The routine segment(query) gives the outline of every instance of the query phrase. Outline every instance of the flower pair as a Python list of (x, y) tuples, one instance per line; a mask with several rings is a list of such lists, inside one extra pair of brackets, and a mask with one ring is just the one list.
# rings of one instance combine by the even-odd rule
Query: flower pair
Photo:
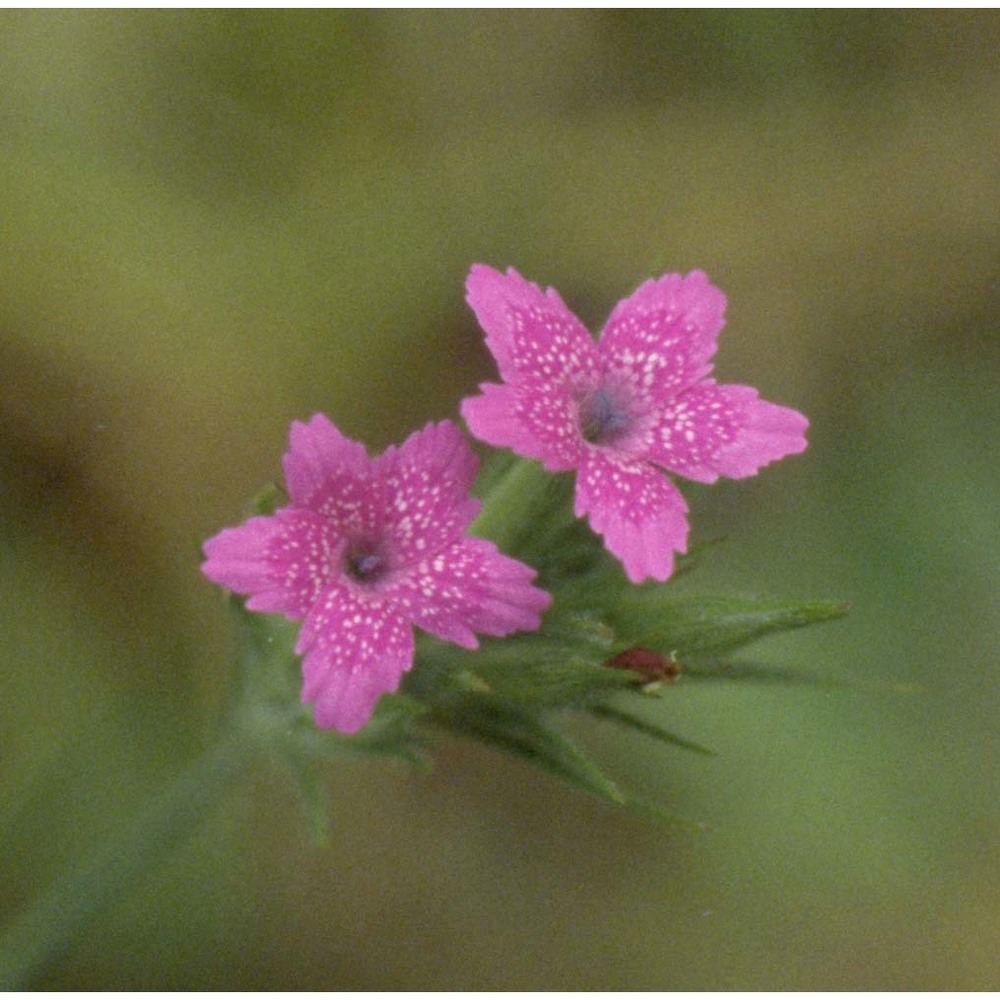
[[(545, 293), (516, 273), (475, 265), (467, 282), (468, 300), (480, 322), (505, 384), (483, 384), (479, 396), (464, 400), (461, 412), (474, 436), (540, 462), (550, 471), (577, 470), (575, 514), (585, 515), (633, 582), (668, 579), (675, 553), (687, 549), (687, 505), (662, 469), (702, 482), (750, 476), (767, 463), (805, 448), (806, 419), (793, 410), (761, 400), (751, 387), (717, 384), (708, 377), (726, 302), (701, 271), (648, 281), (615, 308), (596, 343), (552, 288)], [(248, 597), (247, 607), (303, 620), (295, 652), (304, 655), (302, 701), (315, 701), (316, 724), (352, 733), (366, 724), (381, 693), (395, 691), (414, 654), (413, 626), (468, 648), (477, 648), (476, 633), (498, 636), (537, 628), (552, 598), (532, 584), (535, 570), (499, 552), (494, 543), (466, 535), (480, 504), (469, 495), (478, 461), (458, 428), (448, 421), (430, 425), (374, 459), (320, 414), (305, 423), (293, 423), (283, 466), (290, 503), (270, 517), (256, 517), (205, 542), (206, 577)]]

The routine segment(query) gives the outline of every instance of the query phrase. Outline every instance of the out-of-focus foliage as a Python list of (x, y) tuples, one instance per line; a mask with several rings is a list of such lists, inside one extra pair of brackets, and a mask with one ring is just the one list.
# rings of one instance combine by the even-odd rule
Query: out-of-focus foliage
[(338, 760), (329, 773), (330, 843), (316, 848), (284, 771), (262, 774), (221, 803), (205, 830), (122, 908), (98, 923), (43, 983), (50, 988), (976, 988), (996, 985), (1000, 855), (1000, 547), (996, 441), (1000, 427), (1000, 69), (994, 12), (9, 12), (0, 15), (0, 569), (5, 677), (0, 703), (2, 914), (11, 914), (108, 835), (202, 744), (228, 684), (232, 637), (224, 601), (198, 574), (199, 540), (240, 518), (245, 499), (274, 475), (291, 420), (321, 409), (375, 450), (456, 407), (492, 369), (462, 291), (468, 264), (480, 260), (555, 286), (592, 326), (647, 275), (701, 267), (730, 296), (717, 373), (809, 414), (811, 449), (745, 482), (686, 488), (696, 544), (725, 536), (674, 591), (735, 593), (752, 602), (828, 595), (853, 605), (847, 622), (760, 641), (760, 661), (853, 683), (852, 689), (707, 683), (683, 674), (644, 707), (643, 720), (713, 748), (715, 757), (676, 752), (599, 719), (571, 724), (572, 739), (610, 763), (611, 778), (712, 826), (706, 837), (648, 823), (581, 796), (498, 754), (445, 740), (428, 775), (387, 759)]

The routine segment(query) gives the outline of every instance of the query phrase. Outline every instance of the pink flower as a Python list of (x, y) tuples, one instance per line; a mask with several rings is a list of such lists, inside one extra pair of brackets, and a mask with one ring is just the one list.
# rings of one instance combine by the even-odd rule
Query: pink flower
[(708, 376), (723, 320), (726, 298), (700, 271), (649, 280), (614, 308), (597, 343), (552, 288), (545, 293), (511, 269), (504, 275), (485, 265), (474, 265), (467, 281), (467, 298), (483, 329), (505, 384), (482, 384), (482, 395), (464, 400), (462, 413), (471, 431), (481, 440), (541, 461), (548, 471), (577, 470), (575, 514), (586, 515), (633, 582), (670, 577), (674, 553), (686, 551), (688, 527), (685, 499), (661, 469), (707, 484), (722, 476), (741, 478), (755, 474), (762, 465), (805, 449), (806, 417), (794, 410), (760, 400), (755, 389), (739, 385), (720, 385)]
[(361, 444), (346, 439), (324, 415), (316, 415), (307, 423), (293, 422), (283, 463), (290, 504), (269, 516), (253, 517), (240, 527), (224, 530), (205, 543), (203, 573), (211, 580), (249, 597), (247, 608), (304, 620), (295, 650), (304, 655), (302, 700), (314, 702), (317, 725), (354, 733), (367, 722), (381, 693), (395, 691), (414, 658), (413, 625), (471, 650), (479, 645), (474, 632), (497, 636), (537, 628), (551, 597), (531, 584), (533, 569), (501, 554), (493, 543), (464, 535), (481, 504), (467, 496), (478, 462), (458, 427), (448, 422), (431, 424), (373, 460)]

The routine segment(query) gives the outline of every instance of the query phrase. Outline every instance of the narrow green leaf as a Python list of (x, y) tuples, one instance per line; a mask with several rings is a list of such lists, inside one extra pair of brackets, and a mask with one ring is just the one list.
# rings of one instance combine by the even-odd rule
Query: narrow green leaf
[(842, 602), (819, 600), (799, 602), (764, 601), (730, 596), (676, 596), (664, 587), (648, 587), (624, 593), (607, 612), (609, 622), (615, 629), (622, 645), (650, 647), (681, 658), (697, 654), (716, 654), (729, 651), (766, 635), (845, 617), (849, 606)]
[(602, 664), (570, 655), (558, 654), (551, 657), (514, 661), (508, 665), (492, 662), (485, 663), (478, 670), (478, 675), (497, 696), (520, 703), (554, 707), (580, 707), (606, 697), (610, 693), (636, 687), (636, 678), (626, 671), (610, 669)]
[(519, 458), (489, 462), (477, 481), (476, 490), (483, 499), (483, 508), (471, 528), (471, 533), (494, 540), (505, 553), (539, 569), (539, 586), (558, 590), (562, 607), (572, 605), (575, 594), (592, 574), (610, 572), (614, 587), (618, 585), (622, 570), (607, 554), (598, 537), (573, 512), (574, 479), (571, 474), (550, 474), (537, 462)]
[(714, 751), (702, 745), (686, 739), (668, 731), (652, 723), (607, 705), (599, 704), (589, 706), (589, 712), (593, 715), (632, 729), (667, 744), (708, 756), (714, 756)]
[(539, 462), (518, 458), (511, 461), (494, 464), (480, 479), (476, 490), (483, 499), (481, 511), (469, 529), (473, 534), (492, 539), (507, 553), (520, 556), (523, 549), (532, 547), (532, 536), (559, 531), (572, 517), (567, 515), (569, 489), (567, 476), (555, 476), (546, 472)]
[(585, 615), (557, 613), (547, 618), (540, 633), (520, 633), (503, 639), (484, 639), (479, 649), (471, 651), (424, 636), (418, 637), (417, 664), (404, 681), (403, 690), (427, 705), (446, 704), (475, 690), (483, 694), (489, 693), (502, 700), (527, 704), (559, 706), (582, 705), (635, 683), (635, 678), (626, 673), (604, 666), (613, 647), (614, 635), (604, 623)]
[(628, 797), (597, 766), (589, 757), (567, 738), (548, 726), (534, 713), (519, 706), (490, 699), (470, 698), (437, 717), (439, 722), (449, 730), (481, 740), (522, 759), (603, 800), (616, 805), (625, 805)]

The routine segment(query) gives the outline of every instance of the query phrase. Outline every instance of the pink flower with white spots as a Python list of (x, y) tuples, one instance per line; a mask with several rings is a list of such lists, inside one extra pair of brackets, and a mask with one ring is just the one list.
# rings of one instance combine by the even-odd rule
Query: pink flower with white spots
[(765, 464), (805, 449), (806, 418), (797, 411), (759, 399), (756, 389), (739, 385), (720, 385), (708, 376), (723, 320), (726, 298), (700, 271), (649, 280), (614, 308), (597, 342), (551, 288), (544, 293), (511, 268), (505, 275), (485, 265), (474, 265), (467, 281), (467, 298), (484, 331), (504, 384), (482, 384), (482, 395), (464, 400), (461, 414), (479, 439), (541, 461), (548, 471), (577, 470), (575, 514), (587, 517), (633, 581), (666, 580), (673, 571), (674, 553), (686, 551), (688, 529), (686, 500), (661, 469), (701, 482), (754, 475)]
[(478, 644), (475, 632), (496, 636), (537, 628), (551, 597), (531, 584), (533, 569), (500, 553), (492, 542), (465, 535), (481, 504), (467, 496), (478, 462), (458, 427), (448, 422), (430, 425), (371, 460), (361, 444), (345, 438), (324, 415), (315, 415), (308, 423), (293, 422), (283, 464), (290, 504), (269, 516), (253, 517), (240, 527), (224, 530), (205, 543), (203, 573), (211, 580), (248, 597), (248, 609), (281, 613), (291, 620), (304, 619), (295, 650), (304, 655), (302, 700), (315, 702), (316, 724), (354, 733), (368, 721), (381, 694), (394, 691), (414, 660), (414, 624), (438, 637), (473, 650)]

